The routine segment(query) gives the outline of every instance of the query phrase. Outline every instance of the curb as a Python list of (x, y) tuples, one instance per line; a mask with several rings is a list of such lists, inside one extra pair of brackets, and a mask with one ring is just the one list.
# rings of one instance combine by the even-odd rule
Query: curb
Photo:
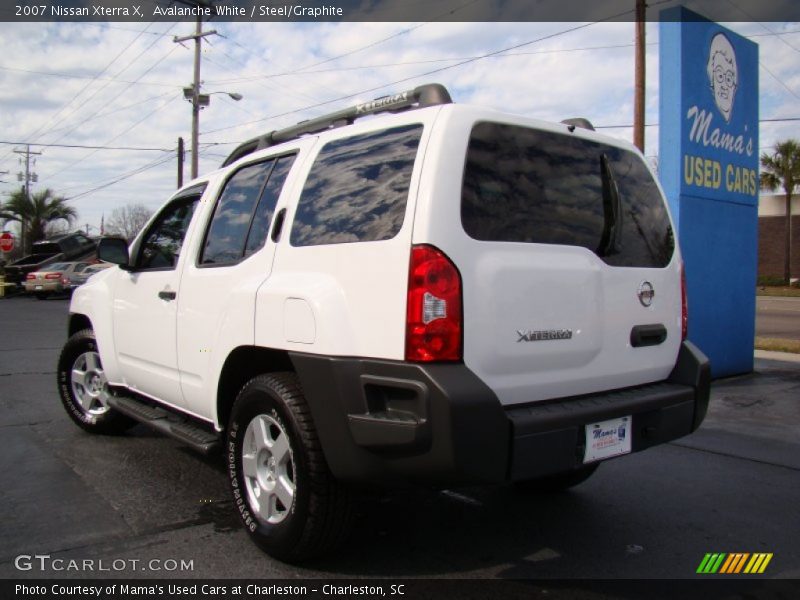
[(786, 362), (800, 363), (800, 354), (782, 352), (759, 350), (754, 350), (754, 357), (758, 359), (762, 359)]

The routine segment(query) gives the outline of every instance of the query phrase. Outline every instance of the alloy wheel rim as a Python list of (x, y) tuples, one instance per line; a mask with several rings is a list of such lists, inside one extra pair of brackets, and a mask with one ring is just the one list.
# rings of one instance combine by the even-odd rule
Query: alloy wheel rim
[(258, 519), (264, 523), (275, 524), (284, 521), (290, 512), (295, 498), (296, 490), (293, 454), (287, 433), (279, 422), (270, 416), (261, 414), (252, 419), (245, 432), (242, 453), (242, 469), (249, 502)]
[(97, 416), (104, 414), (109, 410), (108, 401), (109, 393), (107, 380), (98, 353), (93, 351), (87, 351), (76, 358), (71, 371), (71, 385), (73, 394), (79, 405), (86, 414)]

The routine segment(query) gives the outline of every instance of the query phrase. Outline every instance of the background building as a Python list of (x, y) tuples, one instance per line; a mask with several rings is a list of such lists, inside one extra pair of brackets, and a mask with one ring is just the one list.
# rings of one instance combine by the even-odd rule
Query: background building
[[(785, 206), (785, 196), (781, 193), (761, 195), (759, 199), (758, 214), (758, 277), (783, 277), (784, 267), (785, 229), (786, 225)], [(792, 222), (793, 228), (791, 274), (792, 278), (800, 278), (800, 195), (796, 194), (792, 198)]]

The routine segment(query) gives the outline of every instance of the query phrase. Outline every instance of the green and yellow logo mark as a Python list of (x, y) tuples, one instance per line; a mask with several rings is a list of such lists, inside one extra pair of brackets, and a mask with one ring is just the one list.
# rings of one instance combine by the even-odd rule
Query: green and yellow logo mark
[(707, 553), (697, 569), (696, 573), (701, 574), (761, 574), (765, 572), (767, 566), (773, 557), (773, 553)]

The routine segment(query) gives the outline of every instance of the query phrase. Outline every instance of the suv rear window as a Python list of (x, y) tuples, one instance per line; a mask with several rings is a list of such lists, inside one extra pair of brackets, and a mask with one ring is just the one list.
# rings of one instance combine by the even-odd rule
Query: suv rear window
[(328, 143), (321, 150), (310, 172), (298, 204), (290, 239), (293, 246), (305, 246), (386, 240), (393, 238), (400, 230), (403, 223), (411, 177), (423, 126), (416, 124), (345, 138)]
[(579, 246), (591, 250), (609, 265), (635, 267), (664, 267), (670, 262), (674, 249), (674, 239), (667, 211), (657, 186), (643, 161), (634, 153), (610, 145), (587, 141), (575, 136), (495, 123), (479, 123), (473, 128), (468, 148), (462, 193), (461, 216), (464, 229), (472, 238), (483, 241), (520, 242)]

